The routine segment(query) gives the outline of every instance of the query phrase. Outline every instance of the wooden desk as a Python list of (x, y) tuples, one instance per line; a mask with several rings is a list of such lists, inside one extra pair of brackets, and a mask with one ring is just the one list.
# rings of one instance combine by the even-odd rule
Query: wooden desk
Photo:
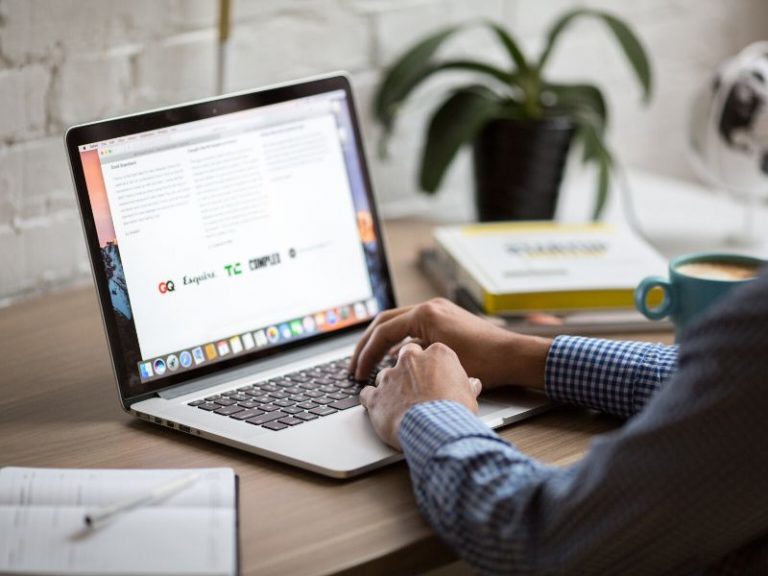
[[(350, 481), (334, 481), (281, 464), (137, 420), (119, 409), (94, 291), (88, 288), (30, 300), (0, 311), (0, 465), (67, 467), (199, 467), (232, 466), (240, 476), (241, 551), (243, 575), (410, 574), (450, 562), (454, 557), (419, 516), (411, 491), (407, 468), (403, 462)], [(552, 464), (566, 465), (582, 457), (592, 435), (616, 428), (617, 421), (574, 408), (562, 408), (503, 430), (502, 435), (530, 454)], [(433, 295), (433, 290), (413, 266), (417, 248), (429, 241), (428, 225), (399, 220), (386, 224), (391, 260), (400, 303), (418, 302)], [(654, 339), (670, 340), (665, 333)]]

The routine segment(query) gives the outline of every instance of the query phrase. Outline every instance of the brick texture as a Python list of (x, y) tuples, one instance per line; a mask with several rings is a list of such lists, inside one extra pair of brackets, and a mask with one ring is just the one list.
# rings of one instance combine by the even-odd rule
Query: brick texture
[[(424, 210), (462, 218), (471, 213), (471, 163), (466, 151), (459, 156), (438, 195), (431, 199), (417, 193), (416, 179), (424, 129), (432, 110), (453, 84), (467, 79), (457, 74), (431, 80), (403, 110), (392, 141), (390, 159), (384, 162), (376, 153), (379, 132), (369, 107), (382, 71), (411, 43), (440, 27), (489, 17), (508, 25), (532, 54), (540, 50), (542, 34), (559, 12), (580, 4), (611, 10), (631, 21), (651, 53), (656, 74), (655, 98), (647, 109), (640, 106), (636, 85), (613, 41), (600, 27), (586, 22), (573, 28), (555, 54), (549, 70), (553, 78), (594, 80), (606, 89), (612, 114), (611, 142), (622, 160), (630, 165), (678, 177), (694, 178), (686, 160), (687, 116), (690, 99), (720, 61), (768, 33), (768, 4), (759, 0), (513, 0), (232, 0), (234, 21), (228, 53), (225, 90), (237, 90), (338, 69), (349, 70), (355, 85), (375, 187), (385, 215)], [(0, 0), (0, 293), (0, 305), (20, 297), (88, 281), (88, 267), (62, 141), (63, 131), (72, 124), (215, 94), (217, 1), (213, 0)], [(446, 47), (443, 55), (483, 57), (504, 64), (505, 56), (487, 32), (471, 29)]]

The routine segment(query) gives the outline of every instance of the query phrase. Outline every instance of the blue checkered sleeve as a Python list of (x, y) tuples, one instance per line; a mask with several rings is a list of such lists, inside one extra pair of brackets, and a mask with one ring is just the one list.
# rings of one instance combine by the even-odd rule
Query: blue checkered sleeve
[(561, 336), (553, 341), (546, 363), (545, 376), (545, 387), (548, 396), (556, 401), (580, 405), (623, 417), (629, 417), (639, 412), (676, 370), (678, 347), (651, 343), (605, 340), (581, 337)]
[(519, 499), (526, 499), (543, 481), (570, 474), (567, 470), (561, 470), (538, 462), (521, 453), (491, 430), (465, 407), (452, 401), (437, 401), (414, 405), (406, 414), (400, 426), (400, 440), (411, 471), (412, 481), (420, 509), (430, 523), (455, 550), (481, 574), (507, 574), (519, 569), (521, 558), (526, 558), (528, 544), (524, 538), (515, 538), (514, 528), (525, 513), (516, 506)]
[(762, 279), (740, 289), (684, 334), (678, 362), (676, 347), (575, 338), (556, 338), (547, 360), (547, 389), (552, 397), (624, 415), (637, 414), (619, 430), (594, 440), (584, 459), (566, 468), (551, 467), (531, 459), (491, 431), (465, 407), (450, 401), (427, 402), (409, 408), (398, 429), (419, 508), (436, 532), (480, 574), (768, 574), (768, 490), (768, 451), (755, 448), (768, 431), (768, 272)]

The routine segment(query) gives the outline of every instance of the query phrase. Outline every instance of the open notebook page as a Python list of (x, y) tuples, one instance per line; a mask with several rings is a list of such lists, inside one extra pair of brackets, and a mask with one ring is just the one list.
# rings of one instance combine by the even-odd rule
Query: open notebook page
[[(6, 467), (0, 470), (0, 571), (24, 574), (186, 574), (193, 575), (234, 574), (236, 570), (236, 501), (234, 472), (230, 469), (125, 470), (75, 470)], [(200, 476), (193, 484), (160, 502), (121, 513), (97, 529), (85, 530), (84, 518), (85, 512), (140, 494), (195, 472)]]

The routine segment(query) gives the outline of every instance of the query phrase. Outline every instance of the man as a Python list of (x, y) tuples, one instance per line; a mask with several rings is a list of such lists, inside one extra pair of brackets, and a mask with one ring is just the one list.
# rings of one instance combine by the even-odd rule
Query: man
[[(438, 533), (477, 571), (488, 574), (768, 574), (768, 449), (762, 444), (768, 437), (768, 275), (763, 275), (702, 316), (684, 335), (679, 347), (567, 337), (550, 340), (511, 333), (497, 328), (443, 300), (381, 313), (358, 344), (350, 368), (362, 378), (387, 351), (408, 337), (416, 340), (400, 347), (396, 366), (379, 373), (376, 387), (365, 387), (360, 396), (380, 437), (406, 455), (419, 508)], [(486, 388), (508, 384), (544, 389), (554, 400), (575, 403), (630, 418), (623, 428), (594, 441), (586, 458), (569, 468), (555, 468), (531, 459), (500, 438), (474, 416), (481, 384), (467, 375), (478, 378)]]

